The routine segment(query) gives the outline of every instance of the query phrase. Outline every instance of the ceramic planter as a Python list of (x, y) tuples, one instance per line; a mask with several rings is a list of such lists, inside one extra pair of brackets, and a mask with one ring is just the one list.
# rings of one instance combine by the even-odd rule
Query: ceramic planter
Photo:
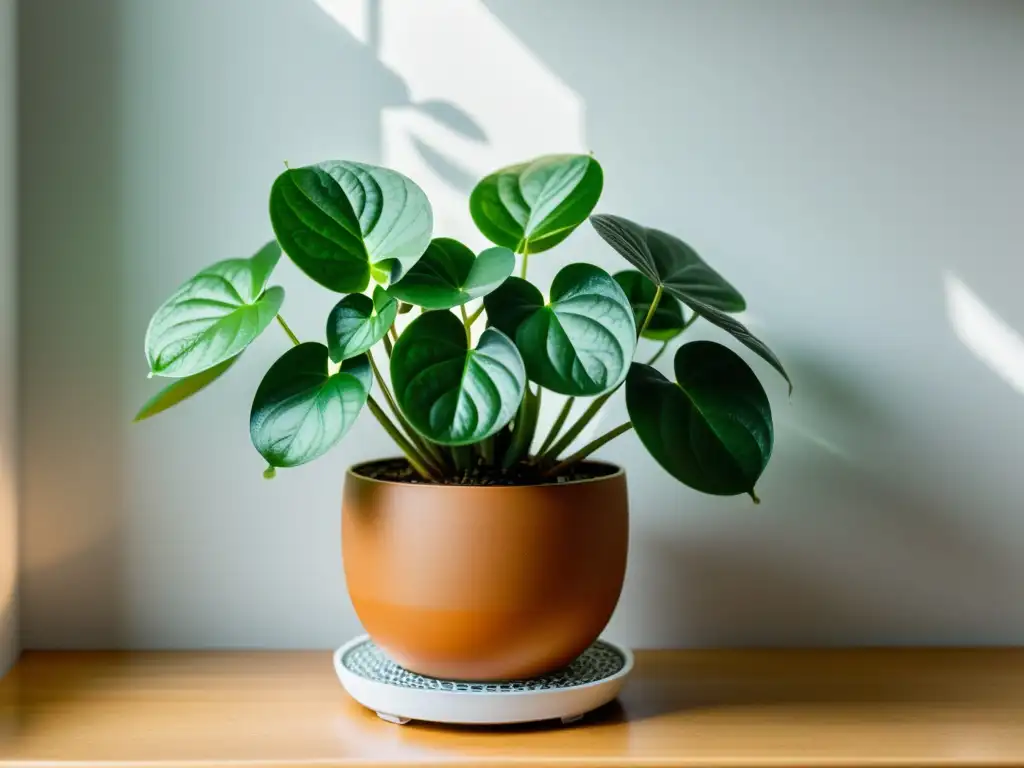
[(352, 467), (345, 476), (342, 512), (342, 551), (348, 591), (359, 619), (373, 640), (398, 664), (419, 674), (446, 679), (483, 681), (533, 677), (563, 667), (583, 652), (604, 629), (618, 601), (625, 573), (628, 539), (628, 506), (625, 474), (620, 468), (594, 463), (606, 476), (568, 483), (528, 486), (455, 486), (400, 483), (368, 478), (362, 471), (373, 463)]

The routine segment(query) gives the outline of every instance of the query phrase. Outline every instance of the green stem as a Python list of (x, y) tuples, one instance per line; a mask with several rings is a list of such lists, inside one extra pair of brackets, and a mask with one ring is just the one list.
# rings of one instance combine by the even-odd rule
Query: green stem
[(288, 325), (281, 314), (277, 314), (276, 319), (295, 346), (300, 344), (299, 340)]
[(388, 334), (384, 334), (383, 341), (386, 354), (389, 359), (391, 358), (393, 350), (393, 345), (391, 340)]
[(393, 341), (396, 342), (398, 341), (398, 333), (396, 328), (394, 324), (389, 328), (389, 333), (390, 333)]
[(529, 253), (528, 248), (528, 243), (526, 239), (523, 239), (517, 246), (515, 250), (522, 255), (522, 260), (520, 278), (525, 280), (527, 275), (528, 263), (528, 257)]
[(466, 336), (467, 348), (472, 349), (472, 337), (470, 328), (471, 324), (464, 304), (460, 305), (460, 309)]
[(554, 459), (570, 445), (596, 415), (604, 404), (617, 390), (617, 388), (596, 398), (580, 417), (554, 445), (545, 452), (542, 458), (549, 459)]
[(483, 304), (476, 310), (470, 314), (468, 322), (471, 327), (475, 322), (481, 315), (484, 311), (484, 305)]
[(654, 297), (643, 322), (637, 334), (637, 338), (641, 337), (653, 318), (659, 304), (663, 291), (663, 286), (657, 285)]
[(485, 465), (489, 467), (493, 466), (495, 462), (495, 440), (493, 435), (479, 442), (478, 445), (481, 457)]
[(468, 473), (473, 470), (474, 462), (474, 452), (472, 446), (468, 445), (452, 446), (452, 454), (456, 469), (461, 472)]
[(368, 396), (367, 404), (371, 412), (385, 430), (392, 438), (400, 448), (415, 471), (425, 479), (437, 481), (441, 478), (435, 476), (426, 468), (416, 450), (405, 438), (372, 396)]
[(375, 361), (372, 352), (368, 351), (367, 355), (373, 374), (390, 410), (410, 441), (419, 451), (418, 458), (426, 465), (437, 472), (441, 472), (443, 464), (438, 463), (436, 456), (432, 456), (429, 448), (424, 440), (411, 426), (402, 414)]
[(652, 357), (647, 361), (646, 365), (653, 365), (662, 355), (666, 351), (669, 342), (665, 340), (662, 344)]
[(535, 434), (542, 390), (539, 385), (535, 396), (527, 384), (522, 402), (515, 418), (513, 429), (512, 439), (503, 459), (503, 467), (508, 470), (527, 456)]
[(444, 452), (441, 446), (420, 435), (409, 426), (410, 433), (418, 438), (418, 443), (427, 454), (433, 459), (434, 463), (444, 475), (451, 469), (451, 462), (448, 456)]
[(632, 428), (632, 422), (625, 422), (595, 439), (561, 462), (543, 473), (548, 477), (557, 476), (573, 465), (581, 461), (604, 445)]
[(547, 436), (538, 450), (538, 455), (543, 455), (558, 436), (570, 413), (575, 401), (575, 397), (569, 397), (565, 402)]
[[(667, 349), (670, 340), (665, 340), (662, 345), (646, 363), (648, 365), (653, 365), (662, 355)], [(674, 338), (686, 331), (694, 322), (701, 317), (695, 311), (683, 324), (680, 328), (679, 332)]]

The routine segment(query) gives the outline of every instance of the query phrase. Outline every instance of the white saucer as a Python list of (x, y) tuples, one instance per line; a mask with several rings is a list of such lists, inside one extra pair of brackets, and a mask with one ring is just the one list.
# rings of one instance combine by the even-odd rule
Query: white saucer
[(492, 725), (559, 719), (564, 723), (572, 722), (615, 698), (633, 667), (633, 655), (629, 650), (600, 639), (565, 669), (539, 678), (493, 683), (458, 682), (425, 677), (403, 669), (386, 657), (366, 634), (350, 641), (334, 653), (334, 665), (341, 684), (354, 699), (389, 722), (403, 724), (416, 720), (438, 723)]

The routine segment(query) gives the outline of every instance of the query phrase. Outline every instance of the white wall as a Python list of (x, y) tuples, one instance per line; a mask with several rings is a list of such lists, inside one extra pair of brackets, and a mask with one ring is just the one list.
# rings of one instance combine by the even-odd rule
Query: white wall
[[(1008, 2), (654, 2), (503, 0), (175, 0), (33, 0), (23, 12), (23, 410), (23, 617), (25, 646), (334, 646), (359, 630), (341, 581), (338, 487), (346, 464), (395, 451), (369, 418), (330, 457), (266, 483), (246, 432), (249, 402), (261, 373), (286, 347), (273, 328), (216, 389), (148, 423), (132, 426), (129, 419), (150, 391), (141, 341), (149, 314), (180, 281), (213, 260), (248, 254), (271, 235), (265, 207), (270, 183), (283, 166), (336, 157), (392, 164), (415, 177), (436, 200), (441, 231), (469, 237), (464, 194), (469, 180), (498, 165), (548, 151), (593, 150), (606, 169), (606, 192), (599, 207), (680, 233), (744, 291), (751, 308), (745, 319), (781, 356), (797, 385), (791, 402), (767, 367), (752, 359), (770, 392), (777, 422), (777, 452), (759, 488), (763, 505), (698, 496), (673, 482), (626, 436), (608, 446), (603, 455), (629, 467), (633, 518), (629, 580), (608, 635), (636, 646), (1024, 642), (1024, 474), (1019, 468), (1024, 431), (1024, 324), (1021, 202), (1024, 197), (1024, 4)], [(301, 336), (318, 334), (332, 299), (284, 263), (277, 276), (288, 291), (284, 312)], [(573, 257), (619, 269), (620, 263), (586, 226), (559, 251), (530, 261), (541, 283)], [(621, 401), (603, 423), (621, 421)], [(722, 337), (697, 325), (694, 336)]]
[(17, 566), (18, 544), (15, 459), (17, 454), (15, 397), (17, 336), (16, 331), (16, 171), (16, 11), (15, 0), (0, 0), (0, 676), (17, 657), (20, 649), (17, 610)]

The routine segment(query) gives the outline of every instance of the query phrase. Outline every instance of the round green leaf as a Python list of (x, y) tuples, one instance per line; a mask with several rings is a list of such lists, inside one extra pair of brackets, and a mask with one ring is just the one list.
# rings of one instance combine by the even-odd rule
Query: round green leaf
[(739, 356), (725, 347), (711, 341), (695, 341), (681, 347), (675, 355), (675, 382), (670, 381), (650, 365), (633, 364), (626, 382), (626, 405), (634, 428), (642, 443), (663, 468), (683, 483), (701, 492), (718, 495), (753, 494), (754, 486), (769, 461), (773, 445), (773, 425), (769, 401), (755, 374)]
[(337, 443), (351, 427), (368, 397), (371, 385), (371, 369), (366, 355), (345, 360), (338, 372), (331, 375), (328, 370), (328, 348), (321, 343), (307, 342), (291, 348), (271, 366), (257, 390), (252, 406), (250, 418), (250, 433), (253, 444), (270, 465), (276, 467), (294, 467), (318, 458)]
[[(674, 296), (663, 294), (652, 318), (643, 334), (644, 338), (661, 341), (667, 341), (678, 335), (684, 329), (685, 325), (681, 304)], [(613, 276), (625, 293), (633, 310), (635, 323), (638, 328), (642, 326), (655, 296), (656, 286), (640, 272), (633, 270), (624, 270)]]
[(497, 289), (484, 298), (484, 304), (488, 325), (500, 330), (511, 339), (515, 339), (519, 327), (536, 312), (546, 306), (543, 296), (533, 284), (519, 277), (511, 276)]
[(378, 286), (374, 291), (372, 299), (364, 294), (351, 294), (345, 297), (332, 309), (327, 321), (327, 340), (331, 360), (336, 362), (362, 354), (379, 342), (388, 332), (395, 320), (398, 312), (398, 302), (386, 291)]
[(792, 383), (782, 364), (772, 351), (743, 325), (725, 313), (742, 311), (746, 305), (739, 293), (713, 270), (686, 244), (674, 237), (658, 230), (647, 228), (618, 216), (599, 214), (590, 217), (591, 223), (602, 238), (645, 276), (706, 320), (726, 331), (765, 360), (783, 376), (792, 392)]
[(587, 218), (599, 199), (603, 185), (603, 172), (598, 162), (590, 155), (549, 155), (498, 170), (480, 181), (471, 194), (470, 212), (478, 228), (493, 243), (524, 253), (535, 253), (547, 250), (562, 241)]
[(315, 165), (287, 170), (275, 180), (270, 197), (270, 217), (278, 241), (295, 264), (312, 279), (331, 290), (343, 293), (360, 293), (368, 287), (371, 276), (379, 283), (396, 282), (421, 256), (429, 244), (433, 224), (432, 209), (423, 191), (412, 181), (400, 173), (376, 166), (346, 161), (329, 161)]
[(390, 287), (389, 292), (402, 301), (428, 309), (448, 309), (481, 297), (495, 290), (515, 269), (515, 256), (509, 249), (501, 247), (488, 248), (475, 257), (470, 249), (458, 241), (450, 238), (435, 238), (422, 257), (405, 275), (401, 280)]
[(636, 327), (629, 301), (619, 284), (600, 268), (587, 264), (571, 264), (562, 269), (552, 282), (550, 303), (543, 305), (540, 293), (527, 282), (517, 278), (510, 278), (496, 291), (484, 299), (490, 324), (513, 337), (524, 361), (529, 379), (548, 389), (569, 396), (585, 396), (601, 394), (617, 387), (627, 374), (636, 341)]
[(271, 241), (250, 259), (225, 260), (205, 269), (181, 286), (156, 312), (150, 322), (145, 339), (146, 354), (153, 374), (182, 379), (204, 371), (240, 353), (274, 320), (284, 300), (284, 290), (279, 287), (264, 287), (282, 252), (276, 242)]
[(445, 445), (465, 445), (477, 442), (496, 433), (512, 419), (523, 397), (526, 379), (523, 363), (515, 345), (501, 332), (493, 328), (484, 330), (475, 349), (468, 349), (464, 325), (448, 311), (428, 311), (415, 319), (403, 332), (394, 346), (390, 369), (396, 400), (407, 420), (417, 431), (432, 441)]
[(136, 415), (133, 421), (138, 422), (158, 414), (183, 401), (207, 387), (225, 373), (237, 360), (239, 356), (235, 356), (197, 374), (173, 381), (148, 400)]

